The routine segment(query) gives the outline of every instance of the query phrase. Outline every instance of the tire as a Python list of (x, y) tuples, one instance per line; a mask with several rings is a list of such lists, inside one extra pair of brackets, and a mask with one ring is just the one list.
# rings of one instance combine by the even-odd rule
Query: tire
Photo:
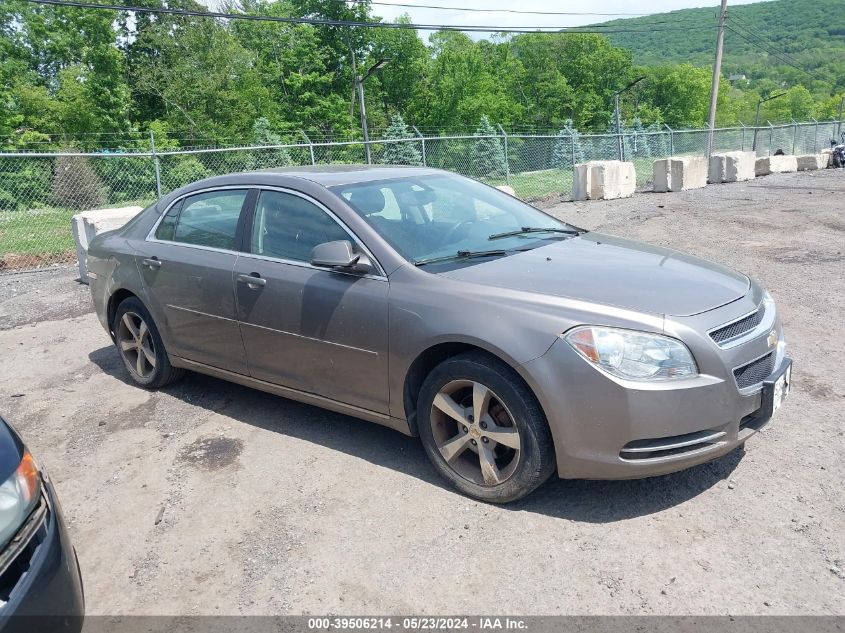
[(184, 370), (172, 366), (158, 330), (149, 312), (140, 300), (135, 297), (129, 297), (121, 302), (116, 309), (112, 329), (117, 350), (133, 381), (146, 389), (157, 389), (180, 379), (184, 374)]
[[(417, 417), (420, 436), (425, 450), (435, 469), (459, 491), (468, 496), (490, 503), (507, 503), (523, 498), (547, 480), (555, 469), (555, 458), (550, 430), (538, 401), (524, 381), (508, 366), (495, 358), (481, 352), (468, 352), (448, 359), (433, 369), (422, 385), (418, 400)], [(481, 420), (476, 420), (476, 412), (481, 412)]]

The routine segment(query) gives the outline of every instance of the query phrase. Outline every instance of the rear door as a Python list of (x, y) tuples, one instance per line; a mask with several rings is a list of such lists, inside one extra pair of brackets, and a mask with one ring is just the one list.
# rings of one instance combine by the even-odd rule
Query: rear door
[(242, 188), (225, 188), (194, 194), (177, 201), (167, 212), (143, 246), (144, 252), (136, 257), (147, 291), (153, 316), (171, 353), (186, 359), (243, 374), (248, 374), (244, 349), (236, 316), (233, 282), (233, 272), (243, 234), (241, 215), (258, 191)]
[(388, 413), (388, 362), (387, 355), (388, 281), (377, 269), (366, 275), (331, 271), (310, 265), (310, 252), (317, 244), (337, 240), (358, 241), (322, 205), (298, 192), (277, 190), (262, 190), (255, 205), (254, 217), (247, 221), (245, 249), (235, 266), (235, 288), (242, 335), (252, 377), (380, 413)]

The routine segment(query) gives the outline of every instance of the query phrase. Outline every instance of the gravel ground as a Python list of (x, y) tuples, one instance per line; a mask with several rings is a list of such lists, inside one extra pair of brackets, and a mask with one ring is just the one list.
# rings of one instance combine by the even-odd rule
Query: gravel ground
[(429, 465), (418, 442), (390, 430), (199, 375), (153, 394), (131, 385), (72, 268), (0, 276), (0, 351), (2, 355), (0, 412), (17, 426), (56, 483), (81, 561), (89, 614), (479, 613), (484, 614), (845, 614), (845, 456), (842, 419), (845, 412), (845, 196), (845, 173), (828, 171), (772, 176), (757, 181), (674, 194), (641, 194), (625, 201), (559, 204), (552, 211), (584, 227), (675, 247), (737, 268), (759, 278), (779, 302), (795, 367), (793, 391), (771, 424), (742, 450), (686, 472), (647, 480), (618, 482), (550, 481), (524, 502), (501, 508), (474, 502), (447, 489)]

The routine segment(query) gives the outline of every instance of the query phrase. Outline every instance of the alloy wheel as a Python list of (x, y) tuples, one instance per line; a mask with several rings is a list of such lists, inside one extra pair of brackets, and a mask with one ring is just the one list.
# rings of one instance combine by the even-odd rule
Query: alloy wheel
[(468, 380), (453, 380), (442, 387), (433, 400), (430, 418), (433, 436), (441, 456), (456, 473), (478, 485), (489, 487), (501, 484), (513, 475), (519, 462), (521, 451), (520, 435), (512, 416), (500, 398), (485, 384)]
[(127, 311), (122, 315), (116, 334), (117, 343), (121, 354), (129, 367), (141, 378), (146, 378), (155, 371), (156, 363), (155, 345), (149, 328), (143, 318), (135, 312)]

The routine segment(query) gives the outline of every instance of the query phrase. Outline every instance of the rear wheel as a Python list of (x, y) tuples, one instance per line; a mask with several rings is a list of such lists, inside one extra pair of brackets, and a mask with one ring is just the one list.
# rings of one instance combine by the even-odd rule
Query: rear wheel
[(534, 395), (517, 374), (504, 364), (482, 353), (467, 353), (446, 360), (434, 369), (423, 384), (418, 402), (418, 416), (420, 436), (427, 453), (435, 468), (461, 492), (484, 501), (503, 503), (523, 498), (545, 481), (554, 472), (554, 454), (550, 432), (544, 415)]
[(133, 381), (146, 388), (155, 389), (170, 383), (182, 377), (184, 370), (171, 366), (163, 343), (154, 322), (143, 303), (135, 297), (130, 297), (121, 302), (116, 310), (112, 327), (115, 337), (115, 344)]

